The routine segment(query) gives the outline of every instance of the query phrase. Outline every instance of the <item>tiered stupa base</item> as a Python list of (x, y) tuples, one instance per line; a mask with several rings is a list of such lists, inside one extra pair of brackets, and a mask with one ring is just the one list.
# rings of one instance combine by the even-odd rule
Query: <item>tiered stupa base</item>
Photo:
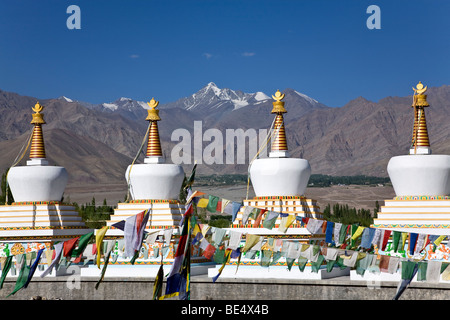
[[(126, 203), (119, 203), (113, 214), (107, 223), (108, 227), (135, 215), (141, 212), (149, 209), (151, 210), (149, 220), (146, 229), (159, 229), (163, 230), (169, 228), (178, 227), (183, 215), (185, 212), (185, 205), (180, 203), (178, 200), (133, 200)], [(112, 228), (108, 231), (107, 236), (123, 236), (123, 232), (124, 231)]]
[[(18, 202), (11, 205), (4, 205), (0, 206), (0, 257), (6, 257), (10, 255), (16, 256), (22, 254), (27, 254), (27, 263), (29, 264), (31, 259), (35, 258), (37, 252), (41, 249), (50, 249), (53, 244), (58, 241), (63, 241), (75, 238), (94, 231), (88, 228), (73, 206), (56, 201), (39, 201), (35, 202)], [(70, 270), (64, 266), (60, 266), (51, 272), (48, 276), (57, 276), (71, 274), (79, 272), (79, 266), (73, 265)], [(51, 257), (47, 258), (43, 255), (36, 271), (35, 276), (39, 276), (48, 266), (51, 262)], [(14, 263), (12, 268), (7, 275), (13, 277), (18, 276), (19, 272), (16, 267), (17, 259), (13, 259)]]
[[(296, 260), (289, 271), (285, 257), (280, 258), (279, 260), (268, 267), (261, 266), (261, 259), (258, 254), (253, 259), (247, 258), (243, 255), (239, 261), (236, 259), (231, 259), (221, 273), (220, 278), (239, 279), (239, 278), (278, 279), (313, 279), (317, 280), (349, 275), (350, 268), (341, 269), (336, 266), (328, 273), (324, 264), (316, 273), (308, 262), (303, 271), (300, 271)], [(287, 213), (300, 218), (310, 218), (323, 219), (316, 201), (302, 196), (264, 196), (242, 201), (244, 206), (249, 206), (276, 212)], [(243, 211), (243, 207), (237, 214), (234, 224), (228, 230), (252, 234), (260, 235), (266, 238), (272, 238), (295, 241), (301, 244), (309, 244), (314, 242), (321, 243), (324, 238), (323, 234), (312, 234), (297, 220), (284, 232), (278, 231), (281, 221), (280, 217), (277, 220), (274, 227), (270, 230), (263, 227), (262, 224), (258, 227), (253, 226), (253, 220), (249, 221), (246, 225), (242, 225)], [(208, 276), (213, 277), (217, 275), (219, 267), (208, 269)], [(245, 244), (245, 239), (243, 239), (241, 244)]]
[(36, 242), (34, 241), (44, 242), (61, 241), (71, 239), (93, 231), (92, 229), (88, 229), (79, 214), (73, 206), (54, 201), (41, 201), (37, 202), (21, 202), (0, 206), (0, 241), (5, 242)]
[(270, 230), (261, 226), (256, 228), (253, 225), (253, 221), (247, 221), (246, 225), (242, 224), (244, 208), (247, 206), (283, 213), (287, 213), (300, 218), (310, 218), (323, 219), (323, 217), (319, 210), (316, 200), (311, 199), (301, 196), (265, 196), (263, 197), (256, 197), (243, 201), (243, 206), (237, 215), (235, 221), (231, 227), (233, 231), (238, 231), (242, 232), (267, 236), (277, 236), (277, 238), (296, 239), (307, 241), (302, 243), (308, 243), (309, 240), (319, 240), (324, 239), (324, 235), (320, 234), (312, 235), (307, 231), (305, 227), (301, 227), (301, 223), (297, 220), (289, 227), (285, 233), (278, 231), (281, 220), (280, 216), (277, 220), (274, 227)]
[(400, 196), (393, 199), (385, 201), (385, 206), (382, 206), (377, 218), (374, 220), (373, 227), (388, 229), (405, 232), (411, 232), (431, 234), (446, 235), (450, 235), (450, 196)]

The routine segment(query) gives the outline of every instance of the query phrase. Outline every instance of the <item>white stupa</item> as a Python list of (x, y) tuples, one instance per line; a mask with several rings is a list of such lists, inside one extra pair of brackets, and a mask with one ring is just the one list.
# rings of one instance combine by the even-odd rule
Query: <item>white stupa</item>
[[(127, 202), (119, 204), (107, 224), (110, 226), (144, 210), (151, 209), (151, 213), (147, 228), (154, 229), (165, 229), (174, 227), (178, 227), (179, 222), (184, 214), (185, 206), (179, 202), (179, 198), (180, 192), (185, 175), (182, 166), (166, 162), (162, 152), (157, 122), (161, 120), (159, 116), (159, 110), (156, 109), (159, 103), (153, 99), (149, 103), (148, 115), (146, 120), (150, 122), (149, 127), (147, 148), (144, 163), (140, 164), (132, 164), (126, 169), (125, 177), (128, 183), (131, 199)], [(122, 231), (113, 229), (107, 232), (110, 235), (117, 233), (117, 235), (124, 235)]]
[[(311, 199), (307, 199), (304, 195), (311, 173), (311, 168), (308, 160), (299, 158), (291, 158), (289, 155), (283, 117), (283, 113), (287, 112), (282, 101), (285, 95), (278, 91), (273, 97), (274, 100), (272, 113), (276, 114), (272, 135), (271, 151), (268, 158), (259, 158), (254, 160), (250, 165), (249, 169), (252, 185), (256, 196), (252, 199), (247, 199), (243, 201), (243, 206), (250, 206), (277, 212), (286, 213), (299, 217), (323, 218), (316, 201)], [(242, 225), (243, 209), (240, 210), (232, 227), (246, 232), (262, 234), (274, 234), (290, 236), (294, 235), (298, 238), (306, 240), (323, 238), (323, 235), (311, 235), (306, 229), (300, 227), (300, 222), (297, 221), (284, 233), (277, 231), (277, 226), (271, 230), (263, 228), (253, 228), (250, 220), (247, 225)], [(278, 218), (276, 225), (280, 223), (281, 218)]]
[[(246, 199), (233, 224), (228, 230), (240, 233), (246, 237), (250, 235), (260, 237), (260, 244), (265, 243), (261, 249), (269, 243), (269, 239), (286, 240), (299, 245), (319, 244), (325, 237), (322, 231), (312, 235), (301, 222), (302, 218), (323, 219), (316, 201), (305, 197), (304, 195), (311, 173), (310, 163), (305, 159), (289, 157), (283, 116), (286, 112), (283, 101), (284, 95), (277, 91), (274, 97), (272, 113), (276, 113), (271, 139), (271, 151), (268, 158), (255, 159), (250, 165), (249, 170), (251, 181), (255, 194), (254, 199)], [(293, 263), (292, 270), (287, 268), (287, 260), (284, 256), (266, 268), (260, 266), (260, 258), (255, 258), (244, 256), (239, 259), (230, 259), (220, 276), (221, 278), (236, 279), (242, 278), (249, 279), (312, 279), (317, 280), (349, 275), (349, 268), (334, 268), (328, 273), (324, 265), (316, 272), (312, 271), (312, 266), (308, 263), (303, 272), (297, 267), (298, 261)], [(279, 216), (271, 229), (265, 228), (263, 223), (255, 225), (257, 219), (248, 219), (245, 225), (243, 221), (244, 213), (247, 207), (267, 210), (262, 220), (267, 219), (267, 214), (272, 211), (289, 215), (283, 217)], [(208, 276), (213, 277), (217, 275), (221, 266), (216, 266), (216, 269), (208, 269)], [(294, 221), (291, 225), (286, 228), (285, 220)], [(243, 237), (240, 244), (243, 244), (245, 238)]]
[(0, 241), (16, 242), (16, 246), (37, 246), (54, 241), (73, 238), (94, 231), (87, 228), (84, 222), (72, 205), (62, 203), (62, 198), (68, 179), (68, 174), (65, 168), (60, 166), (51, 166), (46, 158), (42, 127), (45, 123), (42, 112), (43, 108), (38, 102), (33, 109), (34, 113), (31, 123), (34, 127), (30, 142), (30, 157), (25, 166), (12, 166), (7, 175), (7, 181), (14, 199), (13, 204), (0, 206)]
[(378, 214), (378, 218), (374, 220), (374, 226), (400, 231), (411, 232), (422, 232), (430, 234), (450, 234), (450, 155), (434, 155), (431, 151), (425, 115), (425, 108), (429, 107), (425, 93), (427, 89), (420, 81), (414, 90), (414, 98), (412, 106), (414, 110), (414, 122), (412, 142), (409, 154), (405, 155), (392, 157), (389, 162), (387, 168), (396, 196), (393, 200), (385, 200), (385, 205)]

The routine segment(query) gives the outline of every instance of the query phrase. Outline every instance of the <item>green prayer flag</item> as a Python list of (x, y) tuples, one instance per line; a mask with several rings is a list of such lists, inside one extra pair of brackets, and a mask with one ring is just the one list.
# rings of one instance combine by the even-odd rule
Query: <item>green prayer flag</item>
[(18, 291), (24, 287), (24, 286), (27, 282), (29, 273), (31, 268), (26, 264), (26, 257), (24, 253), (23, 257), (22, 266), (18, 277), (16, 281), (15, 287), (11, 293), (6, 297), (8, 297), (15, 294)]
[(405, 260), (406, 261), (402, 261), (401, 268), (401, 279), (404, 280), (410, 280), (412, 276), (416, 262)]
[(2, 289), (4, 281), (12, 265), (12, 261), (13, 257), (11, 254), (10, 256), (8, 256), (6, 260), (3, 268), (1, 277), (0, 282), (0, 289)]
[(216, 212), (219, 199), (218, 197), (211, 195), (209, 195), (209, 200), (207, 205), (206, 208), (208, 211), (213, 213)]
[(336, 261), (334, 260), (329, 260), (331, 261), (327, 261), (327, 272), (331, 272), (333, 268), (336, 263)]
[(293, 258), (286, 258), (286, 261), (289, 272), (291, 269), (295, 259)]
[(424, 281), (426, 280), (426, 276), (428, 263), (426, 261), (422, 261), (418, 263), (418, 267), (417, 280), (420, 281)]
[(226, 261), (225, 250), (225, 249), (216, 249), (213, 259), (215, 263), (222, 264)]
[(316, 262), (311, 262), (311, 268), (312, 272), (317, 273), (318, 273), (319, 270), (324, 260), (324, 256), (322, 255), (320, 255), (317, 260)]
[[(351, 233), (352, 237), (353, 235), (356, 231), (358, 229), (358, 225), (357, 224), (353, 224), (351, 227)], [(356, 240), (353, 240), (353, 237), (351, 240), (351, 247), (354, 247), (356, 243)]]
[(400, 241), (401, 236), (401, 232), (397, 231), (393, 231), (393, 248), (394, 252), (397, 252)]
[(348, 225), (342, 224), (339, 234), (339, 243), (342, 244), (344, 243), (347, 232), (347, 229)]
[(94, 232), (91, 232), (80, 237), (77, 248), (75, 248), (72, 252), (71, 256), (73, 257), (77, 257), (83, 253), (88, 244), (90, 240), (94, 235)]
[(298, 266), (300, 271), (303, 272), (305, 268), (308, 261), (308, 259), (304, 257), (301, 257), (301, 255), (298, 259)]
[(272, 251), (270, 250), (262, 250), (261, 253), (261, 266), (264, 267), (269, 267), (270, 263), (270, 260), (272, 256)]

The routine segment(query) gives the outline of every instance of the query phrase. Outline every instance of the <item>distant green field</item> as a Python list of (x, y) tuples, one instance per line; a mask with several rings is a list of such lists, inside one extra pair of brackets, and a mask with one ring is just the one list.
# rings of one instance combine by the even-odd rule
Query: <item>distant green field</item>
[[(312, 174), (309, 180), (308, 187), (329, 187), (329, 186), (342, 184), (349, 185), (371, 185), (384, 184), (382, 185), (390, 184), (390, 179), (387, 177), (377, 177), (361, 175), (351, 176), (333, 176), (318, 174)], [(225, 175), (209, 175), (197, 176), (195, 180), (195, 185), (200, 186), (217, 186), (224, 185), (247, 184), (248, 179), (247, 175), (239, 174), (229, 174)]]

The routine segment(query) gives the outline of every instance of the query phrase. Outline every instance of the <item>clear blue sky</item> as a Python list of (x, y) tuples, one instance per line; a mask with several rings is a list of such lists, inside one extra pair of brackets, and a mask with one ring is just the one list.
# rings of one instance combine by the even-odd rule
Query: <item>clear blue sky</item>
[[(450, 83), (450, 1), (438, 0), (421, 1), (413, 0), (380, 1), (376, 0), (331, 1), (273, 0), (186, 0), (182, 1), (160, 0), (112, 0), (70, 1), (22, 0), (0, 2), (0, 89), (40, 98), (54, 98), (64, 95), (70, 98), (94, 103), (111, 102), (122, 96), (147, 101), (153, 97), (164, 104), (192, 94), (211, 81), (223, 88), (239, 89), (246, 92), (262, 91), (269, 95), (279, 89), (292, 88), (308, 95), (329, 106), (341, 106), (359, 96), (375, 101), (386, 96), (405, 96), (413, 93), (411, 87), (420, 80), (428, 86), (439, 86)], [(366, 8), (373, 3), (381, 8), (381, 30), (368, 30)], [(77, 4), (81, 10), (81, 30), (68, 30), (65, 22), (71, 15), (66, 12), (68, 5)]]

